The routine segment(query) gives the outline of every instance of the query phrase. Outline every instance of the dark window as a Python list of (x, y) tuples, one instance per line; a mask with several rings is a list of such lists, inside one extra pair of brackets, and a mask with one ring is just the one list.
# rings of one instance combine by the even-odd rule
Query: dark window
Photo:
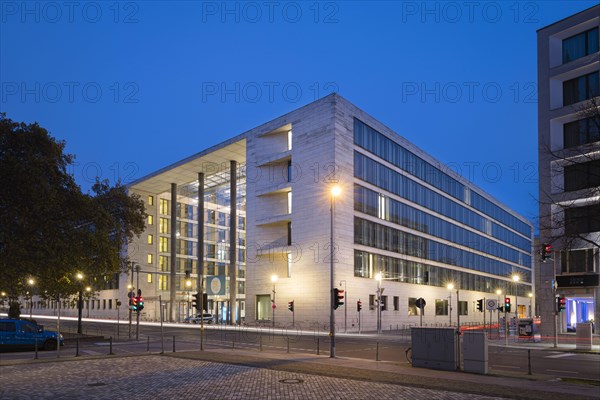
[(386, 311), (387, 310), (388, 300), (388, 296), (381, 296), (382, 307), (382, 311)]
[(599, 72), (595, 72), (563, 82), (563, 106), (567, 106), (579, 102), (598, 96), (600, 92)]
[(598, 28), (594, 28), (563, 40), (562, 44), (563, 54), (563, 63), (567, 63), (593, 53), (598, 52)]
[(369, 294), (369, 308), (371, 309), (375, 309), (375, 295), (371, 294), (370, 296)]
[(292, 178), (292, 163), (290, 159), (287, 164), (287, 182), (291, 182)]
[(576, 207), (565, 209), (565, 230), (567, 235), (574, 235), (600, 231), (600, 204), (595, 204), (595, 205), (584, 207)]
[(573, 250), (561, 252), (561, 271), (564, 273), (577, 273), (594, 272), (594, 249), (588, 248), (590, 249)]
[(399, 309), (399, 298), (398, 296), (394, 296), (393, 299), (394, 311), (398, 311)]
[(564, 125), (563, 140), (564, 138), (564, 148), (567, 148), (600, 141), (600, 117), (593, 117), (571, 122)]
[(564, 191), (571, 191), (600, 186), (600, 160), (596, 160), (592, 161), (568, 166), (564, 167)]
[(459, 301), (458, 308), (459, 306), (459, 315), (465, 316), (468, 315), (468, 302), (466, 301)]
[(292, 245), (292, 224), (293, 223), (289, 222), (287, 224), (287, 246)]
[(435, 315), (448, 315), (448, 300), (444, 300), (436, 299), (435, 302)]

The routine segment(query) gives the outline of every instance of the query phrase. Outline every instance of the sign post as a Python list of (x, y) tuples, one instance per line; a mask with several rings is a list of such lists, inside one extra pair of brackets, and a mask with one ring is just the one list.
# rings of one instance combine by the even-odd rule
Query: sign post
[[(490, 313), (490, 317), (489, 322), (490, 320), (489, 335), (489, 336), (491, 340), (492, 332), (492, 322), (493, 320), (492, 315), (492, 311), (496, 309), (497, 307), (497, 300), (493, 299), (484, 299), (484, 302), (486, 306), (486, 308)], [(484, 321), (485, 319), (485, 311), (484, 313)], [(484, 325), (484, 332), (485, 330), (485, 323)]]
[(426, 302), (423, 298), (419, 298), (415, 301), (415, 305), (420, 309), (420, 326), (422, 326), (422, 321), (424, 313), (424, 308), (426, 304)]

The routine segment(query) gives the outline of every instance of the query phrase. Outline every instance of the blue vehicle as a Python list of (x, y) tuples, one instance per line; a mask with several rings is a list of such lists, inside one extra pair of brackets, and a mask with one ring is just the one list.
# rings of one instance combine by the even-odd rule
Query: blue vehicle
[(22, 319), (0, 319), (0, 351), (13, 350), (34, 350), (37, 342), (38, 349), (49, 350), (56, 350), (58, 341), (60, 341), (60, 346), (64, 345), (64, 337), (53, 331), (47, 331), (42, 327), (30, 321)]

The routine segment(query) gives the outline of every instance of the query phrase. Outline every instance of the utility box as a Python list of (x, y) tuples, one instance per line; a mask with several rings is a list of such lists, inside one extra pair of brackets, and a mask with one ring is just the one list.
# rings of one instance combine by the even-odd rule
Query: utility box
[(412, 358), (412, 366), (417, 367), (453, 371), (457, 369), (457, 336), (455, 328), (433, 328), (411, 327)]
[(592, 350), (592, 323), (578, 323), (576, 327), (576, 350)]
[(466, 372), (484, 374), (488, 374), (488, 348), (487, 337), (484, 332), (467, 332), (469, 331), (463, 333), (463, 348), (464, 370)]

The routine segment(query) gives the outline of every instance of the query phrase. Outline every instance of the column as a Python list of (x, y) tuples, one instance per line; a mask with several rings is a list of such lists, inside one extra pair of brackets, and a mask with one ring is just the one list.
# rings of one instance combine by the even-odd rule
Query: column
[(228, 323), (232, 325), (236, 323), (237, 309), (237, 278), (237, 261), (237, 208), (237, 162), (231, 159), (230, 164), (230, 210), (229, 243), (230, 241), (229, 251), (230, 265), (229, 263), (230, 295), (228, 319)]
[(197, 223), (198, 227), (197, 234), (197, 272), (198, 276), (197, 281), (197, 290), (200, 294), (199, 299), (201, 312), (202, 314), (205, 306), (203, 303), (203, 297), (204, 289), (203, 285), (204, 265), (204, 240), (205, 236), (204, 227), (204, 216), (205, 218), (204, 209), (205, 209), (204, 202), (204, 173), (198, 173), (198, 192), (197, 215)]
[(170, 306), (169, 319), (171, 322), (175, 322), (176, 316), (176, 308), (177, 304), (176, 297), (176, 280), (177, 276), (176, 274), (177, 234), (177, 184), (171, 182), (171, 207), (170, 214), (171, 218), (170, 223), (170, 286)]

